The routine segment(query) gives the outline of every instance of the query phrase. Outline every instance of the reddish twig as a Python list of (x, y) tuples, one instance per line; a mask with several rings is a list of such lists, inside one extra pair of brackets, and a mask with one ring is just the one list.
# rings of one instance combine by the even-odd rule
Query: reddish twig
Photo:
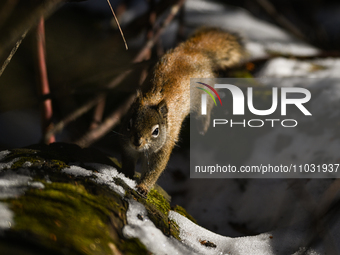
[[(48, 80), (46, 64), (45, 41), (45, 36), (44, 19), (42, 16), (38, 24), (37, 31), (37, 39), (38, 61), (38, 66), (40, 78), (40, 87), (39, 85), (40, 94), (44, 97), (49, 96), (50, 92)], [(52, 117), (53, 115), (52, 102), (50, 98), (43, 100), (42, 107), (42, 130), (45, 138), (45, 135), (52, 126)], [(47, 144), (55, 142), (55, 138), (52, 134), (48, 140), (43, 141)]]

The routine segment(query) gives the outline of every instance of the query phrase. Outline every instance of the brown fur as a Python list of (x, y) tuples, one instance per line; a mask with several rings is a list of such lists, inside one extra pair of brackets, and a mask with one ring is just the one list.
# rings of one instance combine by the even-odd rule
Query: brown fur
[[(126, 122), (123, 126), (123, 134), (131, 137), (133, 136), (149, 142), (149, 145), (144, 148), (144, 153), (137, 153), (127, 145), (126, 138), (123, 142), (123, 170), (131, 176), (134, 172), (136, 157), (144, 157), (142, 175), (138, 188), (140, 193), (146, 194), (155, 183), (166, 166), (172, 150), (178, 139), (181, 127), (183, 121), (190, 111), (190, 78), (211, 78), (215, 77), (215, 70), (230, 67), (239, 64), (244, 55), (243, 48), (239, 41), (238, 37), (218, 29), (201, 29), (190, 38), (163, 56), (158, 63), (155, 68), (151, 83), (144, 93), (138, 96), (137, 100), (132, 106), (127, 119), (133, 123), (132, 130), (127, 135), (124, 131), (128, 124)], [(150, 136), (151, 132), (151, 127), (159, 122), (162, 122), (166, 131), (166, 137), (157, 140)], [(165, 102), (166, 114), (164, 115), (160, 114), (159, 105)], [(191, 108), (198, 110), (200, 99), (195, 100), (191, 100), (194, 104)], [(154, 116), (145, 118), (140, 118), (155, 109)], [(203, 133), (208, 129), (209, 121), (203, 126)], [(208, 111), (212, 109), (212, 104), (208, 107)], [(153, 146), (153, 142), (158, 145)]]

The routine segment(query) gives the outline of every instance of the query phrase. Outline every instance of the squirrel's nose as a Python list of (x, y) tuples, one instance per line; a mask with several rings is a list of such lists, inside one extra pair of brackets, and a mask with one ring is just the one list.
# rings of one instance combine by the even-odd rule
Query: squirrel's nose
[(142, 138), (135, 136), (133, 140), (133, 144), (137, 147), (140, 147), (142, 144)]

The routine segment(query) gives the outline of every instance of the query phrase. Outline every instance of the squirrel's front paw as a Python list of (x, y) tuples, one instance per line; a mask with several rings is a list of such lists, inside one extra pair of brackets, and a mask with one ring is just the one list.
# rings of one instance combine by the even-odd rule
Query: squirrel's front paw
[(138, 193), (142, 196), (146, 198), (149, 191), (146, 185), (141, 183), (136, 186), (137, 190)]

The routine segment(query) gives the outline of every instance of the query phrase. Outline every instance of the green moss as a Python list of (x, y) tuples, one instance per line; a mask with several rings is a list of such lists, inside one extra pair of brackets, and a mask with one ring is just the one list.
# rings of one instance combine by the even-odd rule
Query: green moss
[[(98, 185), (90, 179), (95, 177), (77, 177), (60, 173), (61, 169), (68, 167), (68, 162), (88, 162), (76, 157), (85, 151), (71, 147), (65, 152), (66, 144), (57, 144), (53, 146), (35, 146), (29, 149), (14, 149), (2, 162), (8, 162), (16, 158), (19, 158), (13, 165), (12, 169), (21, 168), (25, 162), (33, 163), (29, 168), (35, 181), (41, 182), (45, 185), (44, 189), (29, 188), (24, 195), (14, 199), (5, 199), (4, 202), (8, 203), (15, 216), (14, 224), (6, 238), (0, 238), (0, 246), (9, 243), (13, 244), (5, 246), (10, 250), (20, 236), (23, 243), (27, 243), (27, 253), (39, 250), (43, 250), (42, 254), (99, 254), (150, 254), (138, 239), (126, 239), (121, 232), (126, 223), (126, 214), (128, 203), (105, 185)], [(179, 229), (175, 222), (169, 221), (168, 214), (170, 207), (170, 197), (158, 186), (150, 191), (146, 200), (119, 178), (114, 178), (115, 183), (123, 187), (126, 191), (126, 198), (134, 199), (140, 202), (146, 207), (149, 217), (158, 228), (166, 235), (179, 239)], [(52, 183), (44, 181), (47, 174)], [(102, 157), (101, 163), (105, 164), (105, 157)], [(87, 160), (86, 154), (81, 156)], [(73, 149), (76, 153), (72, 154)]]
[(14, 170), (22, 167), (25, 162), (29, 162), (33, 164), (37, 164), (42, 163), (42, 160), (40, 160), (36, 158), (32, 157), (27, 157), (27, 156), (25, 157), (19, 157), (17, 161), (13, 163), (13, 165), (11, 167), (12, 170)]
[(124, 251), (124, 254), (129, 255), (147, 255), (151, 254), (151, 253), (147, 251), (146, 247), (136, 238), (130, 238), (132, 239), (124, 240), (119, 246), (120, 250)]
[(53, 159), (48, 162), (50, 163), (48, 163), (50, 168), (61, 170), (64, 168), (65, 168), (69, 166), (64, 162), (59, 160)]
[(119, 240), (114, 240), (116, 236), (112, 234), (112, 228), (110, 225), (110, 220), (113, 211), (119, 211), (125, 208), (117, 208), (117, 204), (102, 196), (95, 196), (87, 192), (84, 186), (61, 183), (44, 184), (46, 188), (42, 190), (32, 189), (26, 192), (24, 196), (14, 200), (10, 200), (11, 208), (15, 214), (15, 224), (12, 230), (18, 232), (25, 232), (36, 237), (44, 246), (53, 248), (54, 250), (67, 249), (80, 254), (111, 254), (109, 244)]
[(161, 212), (167, 216), (170, 209), (170, 205), (168, 201), (157, 191), (155, 189), (151, 189), (147, 197), (147, 201), (152, 204)]
[(197, 224), (197, 221), (189, 214), (188, 214), (184, 208), (178, 205), (176, 205), (172, 210), (178, 213), (187, 218), (196, 224)]
[(17, 159), (13, 164), (11, 167), (12, 171), (23, 167), (24, 163), (29, 162), (32, 164), (29, 168), (37, 168), (39, 169), (43, 167), (46, 168), (51, 169), (55, 169), (60, 170), (68, 166), (64, 161), (58, 159), (54, 159), (51, 155), (49, 159), (45, 157), (44, 153), (42, 153), (36, 150), (28, 149), (14, 149), (11, 153), (6, 156), (2, 161), (4, 162), (8, 162), (14, 159)]
[(169, 227), (171, 236), (172, 236), (178, 240), (181, 241), (181, 239), (179, 235), (180, 234), (180, 230), (178, 225), (175, 221), (171, 220), (169, 222)]

